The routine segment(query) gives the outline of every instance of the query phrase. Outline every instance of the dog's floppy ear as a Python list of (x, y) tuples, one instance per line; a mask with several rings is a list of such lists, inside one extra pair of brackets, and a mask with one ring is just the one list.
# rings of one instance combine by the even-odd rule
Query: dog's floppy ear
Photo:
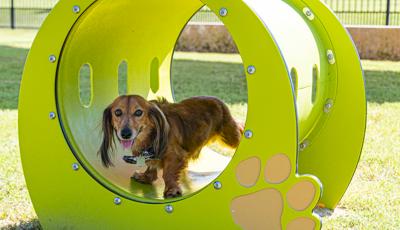
[(110, 106), (105, 109), (103, 113), (102, 124), (103, 140), (100, 148), (98, 152), (98, 153), (101, 157), (102, 163), (105, 167), (113, 166), (110, 156), (109, 151), (114, 149), (114, 144), (113, 130), (112, 123), (112, 117), (111, 106)]
[(157, 158), (161, 158), (165, 151), (168, 143), (168, 136), (170, 128), (167, 120), (164, 114), (157, 105), (154, 104), (150, 109), (149, 111), (149, 115), (153, 122), (154, 122), (156, 130), (156, 135), (153, 142), (153, 146), (155, 154)]

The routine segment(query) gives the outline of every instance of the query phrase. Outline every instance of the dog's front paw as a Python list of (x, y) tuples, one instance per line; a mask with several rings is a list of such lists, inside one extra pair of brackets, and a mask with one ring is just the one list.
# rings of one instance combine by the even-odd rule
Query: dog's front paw
[(166, 188), (164, 192), (164, 197), (167, 198), (173, 198), (182, 196), (182, 192), (180, 188), (178, 187), (172, 187), (170, 188)]
[(135, 172), (131, 178), (140, 183), (145, 184), (152, 184), (152, 182), (156, 179), (152, 177), (145, 173), (143, 173)]

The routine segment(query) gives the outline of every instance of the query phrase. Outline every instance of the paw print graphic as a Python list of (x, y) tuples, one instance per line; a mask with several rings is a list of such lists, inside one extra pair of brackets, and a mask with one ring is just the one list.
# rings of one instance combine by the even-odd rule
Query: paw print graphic
[(285, 154), (277, 154), (269, 157), (263, 169), (261, 160), (257, 157), (252, 157), (241, 162), (236, 166), (236, 178), (240, 185), (249, 189), (249, 193), (235, 198), (231, 201), (231, 210), (233, 218), (236, 224), (246, 230), (271, 229), (285, 229), (290, 230), (299, 229), (303, 230), (320, 229), (321, 223), (319, 217), (313, 214), (313, 210), (317, 203), (321, 194), (321, 189), (318, 180), (311, 176), (306, 175), (300, 176), (296, 174), (296, 167)]

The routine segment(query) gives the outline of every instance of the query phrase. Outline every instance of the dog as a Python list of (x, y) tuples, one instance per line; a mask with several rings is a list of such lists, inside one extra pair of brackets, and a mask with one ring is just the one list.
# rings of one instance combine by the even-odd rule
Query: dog
[(157, 169), (163, 169), (162, 177), (165, 183), (164, 198), (173, 198), (182, 196), (182, 191), (180, 187), (180, 177), (187, 167), (190, 160), (198, 158), (202, 148), (210, 142), (219, 141), (232, 148), (237, 148), (243, 134), (243, 127), (235, 121), (226, 105), (219, 99), (214, 97), (202, 96), (189, 98), (178, 103), (169, 103), (163, 98), (149, 101), (138, 95), (127, 95), (116, 98), (103, 112), (102, 126), (103, 138), (101, 146), (98, 152), (104, 167), (113, 166), (110, 155), (115, 146), (114, 134), (124, 148), (132, 150), (132, 156), (139, 156), (146, 152), (153, 152), (152, 158), (146, 161), (147, 170), (143, 173), (135, 172), (132, 178), (141, 183), (150, 184), (157, 179)]

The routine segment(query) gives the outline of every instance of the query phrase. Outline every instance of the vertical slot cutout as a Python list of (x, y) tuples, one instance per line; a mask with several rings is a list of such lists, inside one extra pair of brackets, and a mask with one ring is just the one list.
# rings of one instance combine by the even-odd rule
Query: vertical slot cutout
[(78, 81), (79, 87), (79, 96), (81, 105), (86, 108), (90, 107), (90, 106), (92, 99), (92, 69), (90, 65), (91, 64), (85, 64), (80, 68)]
[(318, 82), (319, 74), (319, 70), (317, 65), (315, 65), (313, 66), (312, 77), (312, 97), (311, 97), (313, 105), (316, 102), (318, 90)]
[(291, 81), (292, 83), (295, 95), (296, 99), (298, 95), (298, 77), (297, 70), (293, 67), (290, 72)]
[(119, 65), (118, 70), (118, 89), (119, 95), (126, 95), (127, 93), (127, 82), (128, 76), (127, 78), (128, 72), (128, 65), (126, 61), (122, 61)]
[(157, 93), (157, 92), (159, 89), (159, 61), (157, 57), (153, 58), (153, 59), (151, 63), (150, 70), (150, 87), (153, 93)]

